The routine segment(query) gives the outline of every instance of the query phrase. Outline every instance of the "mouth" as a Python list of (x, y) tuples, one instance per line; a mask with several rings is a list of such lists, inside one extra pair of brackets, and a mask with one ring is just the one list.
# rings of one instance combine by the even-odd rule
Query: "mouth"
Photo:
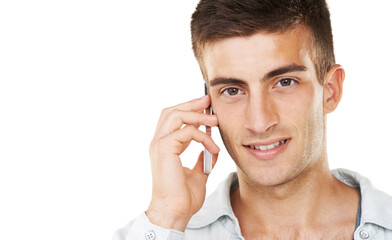
[(283, 145), (287, 143), (288, 139), (283, 139), (285, 140), (278, 141), (274, 143), (266, 145), (249, 145), (245, 146), (256, 150), (265, 151), (271, 150)]
[(253, 143), (248, 145), (244, 145), (250, 154), (254, 156), (256, 159), (263, 160), (269, 160), (274, 159), (277, 157), (286, 150), (291, 139), (290, 138), (286, 139), (275, 140), (271, 142), (267, 143)]

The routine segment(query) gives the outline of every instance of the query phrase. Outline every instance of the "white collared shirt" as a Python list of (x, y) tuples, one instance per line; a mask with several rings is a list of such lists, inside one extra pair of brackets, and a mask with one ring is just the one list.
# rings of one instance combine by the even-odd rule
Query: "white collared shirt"
[[(236, 173), (231, 173), (206, 200), (202, 208), (192, 217), (187, 226), (186, 232), (181, 232), (169, 229), (164, 229), (150, 223), (147, 217), (144, 213), (135, 219), (123, 228), (115, 232), (113, 240), (219, 240), (244, 240), (241, 232), (239, 223), (232, 209), (230, 199), (230, 191), (238, 186), (238, 178)], [(356, 230), (354, 236), (354, 240), (392, 240), (392, 197), (374, 188), (368, 179), (355, 172), (343, 169), (332, 170), (332, 174), (342, 182), (352, 187), (360, 189), (362, 198), (361, 203), (361, 216), (360, 225)]]

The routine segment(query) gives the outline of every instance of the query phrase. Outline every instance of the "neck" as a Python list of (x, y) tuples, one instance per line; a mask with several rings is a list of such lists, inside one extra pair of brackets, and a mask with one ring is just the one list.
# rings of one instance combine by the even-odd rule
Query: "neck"
[[(256, 186), (249, 186), (239, 173), (239, 187), (232, 193), (231, 198), (233, 209), (235, 214), (239, 220), (243, 232), (253, 232), (257, 231), (261, 232), (265, 235), (274, 232), (281, 235), (282, 231), (289, 231), (288, 225), (291, 231), (298, 232), (304, 229), (319, 229), (318, 226), (327, 226), (332, 217), (336, 223), (336, 216), (340, 216), (339, 211), (343, 211), (342, 213), (349, 213), (349, 222), (354, 217), (355, 220), (358, 197), (356, 191), (342, 183), (334, 177), (330, 173), (326, 158), (303, 172), (293, 179), (285, 183), (275, 186)], [(346, 216), (343, 222), (347, 220)], [(350, 201), (346, 201), (349, 197)]]

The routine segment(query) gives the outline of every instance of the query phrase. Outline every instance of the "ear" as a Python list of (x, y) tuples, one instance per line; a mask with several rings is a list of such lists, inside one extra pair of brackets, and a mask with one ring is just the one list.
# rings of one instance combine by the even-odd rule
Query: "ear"
[(342, 97), (343, 91), (343, 84), (345, 77), (345, 72), (342, 66), (340, 65), (334, 65), (327, 73), (325, 76), (324, 80), (323, 89), (323, 107), (324, 113), (329, 113), (335, 110), (339, 103)]

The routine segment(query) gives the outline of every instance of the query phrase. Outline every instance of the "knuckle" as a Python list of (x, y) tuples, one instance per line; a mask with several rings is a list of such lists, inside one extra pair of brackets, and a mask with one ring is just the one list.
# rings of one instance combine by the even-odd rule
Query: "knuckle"
[(194, 133), (199, 130), (194, 126), (192, 125), (188, 125), (184, 127), (184, 130), (190, 133)]
[(180, 118), (181, 114), (181, 111), (172, 107), (168, 107), (170, 108), (166, 108), (162, 110), (161, 115), (162, 116), (166, 117), (166, 118), (171, 120), (175, 119)]
[(172, 119), (179, 118), (180, 114), (180, 110), (176, 109), (170, 109), (168, 113), (170, 119)]
[(162, 108), (161, 115), (162, 116), (166, 115), (169, 110), (169, 108), (164, 108), (163, 110)]
[(165, 137), (159, 137), (161, 138), (154, 139), (151, 141), (150, 146), (150, 151), (156, 151), (160, 149), (162, 149), (162, 146), (163, 148), (165, 144), (164, 141)]
[(186, 126), (188, 127), (189, 135), (190, 133), (193, 137), (194, 138), (201, 140), (202, 140), (206, 137), (204, 135), (205, 133), (199, 130), (199, 129), (192, 125)]
[(162, 116), (164, 116), (168, 115), (173, 111), (173, 107), (167, 107), (163, 109), (162, 108), (161, 115)]
[(168, 117), (168, 121), (176, 125), (182, 126), (180, 125), (184, 124), (183, 117), (182, 119), (180, 111), (175, 109), (174, 111), (173, 109)]
[(157, 141), (158, 140), (154, 139), (150, 142), (149, 148), (150, 152), (152, 152), (157, 149)]

